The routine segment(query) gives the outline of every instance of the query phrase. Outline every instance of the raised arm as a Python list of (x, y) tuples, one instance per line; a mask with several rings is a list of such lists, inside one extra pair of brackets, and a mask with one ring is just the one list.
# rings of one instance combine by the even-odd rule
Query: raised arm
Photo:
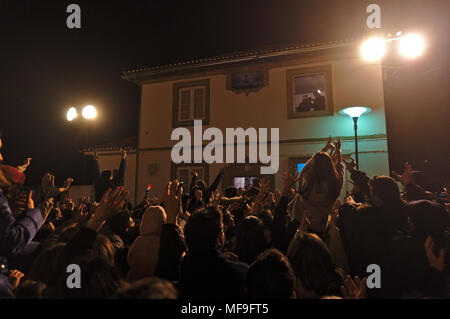
[(370, 178), (367, 175), (367, 174), (355, 168), (355, 162), (352, 157), (348, 160), (343, 162), (346, 164), (347, 169), (350, 173), (351, 179), (353, 182), (361, 192), (363, 194), (368, 197), (369, 195), (370, 197), (369, 182)]
[(115, 185), (118, 186), (122, 186), (124, 183), (124, 178), (126, 166), (126, 160), (127, 154), (126, 150), (123, 150), (122, 153), (122, 157), (117, 175), (115, 179)]
[(155, 274), (156, 276), (170, 280), (179, 280), (180, 268), (183, 253), (186, 251), (186, 246), (182, 232), (179, 227), (177, 221), (181, 211), (181, 199), (183, 190), (178, 181), (173, 181), (168, 184), (166, 188), (165, 197), (167, 197), (165, 211), (166, 209), (167, 217), (166, 224), (163, 225), (160, 240), (160, 246), (158, 259)]
[(220, 171), (213, 182), (209, 188), (209, 192), (212, 193), (216, 190), (221, 181), (223, 177), (224, 171), (225, 173), (226, 166), (224, 166)]
[(197, 173), (194, 171), (192, 171), (192, 175), (191, 182), (189, 190), (191, 198), (194, 196), (193, 191), (193, 189), (197, 183), (199, 178), (198, 177), (198, 173)]
[(274, 247), (284, 252), (285, 252), (289, 244), (290, 243), (285, 240), (286, 236), (286, 232), (287, 218), (288, 214), (287, 211), (289, 198), (289, 194), (290, 190), (298, 180), (299, 176), (298, 172), (291, 168), (288, 172), (283, 172), (283, 178), (284, 184), (282, 193), (280, 199), (277, 204), (275, 210), (272, 232), (272, 243)]
[(406, 161), (403, 173), (401, 175), (393, 170), (392, 173), (393, 177), (398, 181), (401, 182), (404, 187), (406, 193), (406, 197), (409, 201), (425, 199), (430, 199), (426, 192), (418, 185), (414, 181), (413, 179), (412, 166)]
[(31, 162), (32, 158), (27, 158), (27, 159), (24, 163), (23, 165), (17, 167), (18, 170), (23, 173), (26, 171), (29, 166)]

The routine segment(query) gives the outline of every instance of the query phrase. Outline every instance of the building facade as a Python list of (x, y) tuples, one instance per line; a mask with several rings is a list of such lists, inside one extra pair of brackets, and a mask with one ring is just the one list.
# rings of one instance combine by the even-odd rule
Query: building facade
[[(148, 184), (152, 184), (152, 196), (162, 197), (167, 180), (177, 178), (188, 184), (192, 171), (197, 171), (210, 185), (225, 163), (174, 163), (171, 158), (172, 147), (179, 141), (170, 139), (175, 128), (184, 127), (194, 136), (194, 120), (202, 120), (203, 132), (210, 127), (221, 129), (225, 138), (227, 128), (279, 129), (279, 168), (277, 173), (264, 176), (272, 180), (271, 187), (282, 188), (282, 172), (291, 166), (301, 168), (308, 158), (323, 147), (329, 137), (341, 137), (343, 153), (354, 157), (354, 130), (352, 118), (338, 114), (340, 109), (350, 106), (368, 106), (373, 110), (358, 120), (359, 152), (360, 168), (370, 175), (389, 175), (382, 72), (380, 63), (368, 63), (360, 58), (357, 41), (350, 40), (277, 49), (256, 51), (125, 72), (122, 77), (140, 86), (141, 93), (139, 127), (136, 154), (135, 200), (143, 198)], [(246, 163), (228, 164), (221, 185), (222, 189), (232, 185), (245, 186), (255, 177), (260, 177), (260, 163), (249, 163), (249, 153), (246, 151)], [(343, 192), (349, 191), (351, 186), (346, 175)], [(201, 141), (205, 146), (210, 141)], [(246, 143), (247, 151), (250, 143)]]

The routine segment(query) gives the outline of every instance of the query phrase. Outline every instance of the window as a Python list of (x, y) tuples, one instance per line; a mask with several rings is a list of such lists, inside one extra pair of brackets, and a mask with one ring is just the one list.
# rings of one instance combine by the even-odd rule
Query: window
[(289, 119), (319, 116), (327, 116), (333, 114), (331, 66), (325, 65), (316, 67), (291, 70), (287, 70), (287, 114)]
[(194, 120), (203, 120), (203, 124), (209, 124), (209, 80), (202, 80), (200, 81), (177, 83), (174, 84), (174, 94), (173, 117), (173, 127), (184, 126), (192, 126)]
[(246, 188), (252, 185), (258, 184), (259, 180), (259, 177), (233, 177), (233, 186), (239, 189), (242, 188)]
[(180, 89), (179, 93), (181, 97), (179, 100), (179, 104), (178, 109), (180, 110), (179, 115), (179, 121), (190, 120), (204, 119), (205, 97), (204, 93), (205, 89), (204, 87), (197, 87), (195, 88), (190, 88)]
[(261, 175), (260, 171), (262, 164), (258, 163), (253, 164), (245, 163), (227, 164), (227, 168), (223, 176), (222, 181), (222, 189), (224, 190), (228, 187), (233, 186), (239, 188), (244, 188), (250, 185), (254, 185), (259, 183), (259, 179), (264, 178), (270, 180), (269, 189), (274, 190), (275, 184), (275, 174), (265, 175)]

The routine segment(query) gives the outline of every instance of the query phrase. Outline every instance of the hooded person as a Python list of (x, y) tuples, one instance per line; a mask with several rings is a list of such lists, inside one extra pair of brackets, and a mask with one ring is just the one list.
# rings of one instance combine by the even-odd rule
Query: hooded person
[(144, 278), (153, 276), (155, 272), (158, 260), (160, 244), (160, 238), (162, 230), (162, 226), (166, 223), (167, 216), (163, 207), (159, 206), (149, 206), (145, 212), (142, 219), (139, 230), (139, 236), (130, 247), (127, 260), (131, 270), (128, 272), (127, 279), (131, 282)]

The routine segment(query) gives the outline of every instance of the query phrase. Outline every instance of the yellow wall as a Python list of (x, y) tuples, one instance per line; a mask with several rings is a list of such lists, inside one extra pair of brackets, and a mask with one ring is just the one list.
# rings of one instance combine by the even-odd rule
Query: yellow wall
[[(226, 89), (226, 74), (192, 78), (142, 85), (142, 94), (139, 144), (140, 150), (138, 198), (143, 197), (146, 185), (150, 183), (154, 188), (152, 192), (154, 196), (162, 196), (164, 186), (170, 177), (170, 148), (176, 141), (172, 142), (170, 138), (172, 131), (172, 113), (173, 83), (203, 79), (210, 79), (210, 127), (221, 128), (225, 136), (225, 128), (249, 127), (262, 128), (279, 128), (280, 140), (323, 138), (330, 136), (354, 136), (353, 121), (348, 117), (337, 114), (338, 110), (346, 106), (363, 105), (372, 107), (372, 112), (361, 117), (358, 123), (358, 135), (386, 134), (383, 88), (381, 66), (377, 64), (368, 64), (357, 58), (353, 58), (312, 64), (294, 65), (286, 67), (279, 67), (268, 70), (269, 84), (256, 93), (244, 94), (237, 94)], [(323, 65), (331, 64), (334, 115), (328, 116), (287, 120), (287, 95), (286, 70)], [(370, 175), (376, 174), (380, 175), (389, 173), (386, 137), (380, 137), (370, 140), (363, 140), (359, 143), (360, 159), (360, 167)], [(310, 155), (320, 150), (323, 143), (302, 143), (280, 144), (280, 172), (287, 168), (289, 157)], [(354, 143), (350, 140), (343, 142), (342, 148), (345, 154), (354, 152)], [(210, 183), (220, 169), (222, 164), (212, 164), (209, 169)], [(151, 176), (148, 171), (148, 164), (159, 165), (158, 172)], [(277, 174), (276, 186), (281, 188), (281, 174)], [(162, 150), (151, 150), (155, 148), (162, 148)]]

